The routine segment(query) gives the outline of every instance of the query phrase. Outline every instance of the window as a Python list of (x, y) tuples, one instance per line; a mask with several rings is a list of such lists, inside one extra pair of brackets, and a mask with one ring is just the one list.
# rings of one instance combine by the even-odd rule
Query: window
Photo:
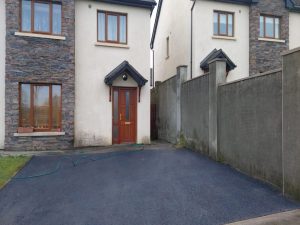
[(127, 15), (125, 14), (116, 13), (112, 12), (98, 11), (97, 21), (98, 25), (98, 29), (97, 40), (100, 42), (109, 42), (114, 43), (127, 44)]
[(265, 16), (261, 15), (260, 18), (260, 32), (259, 36), (262, 38), (266, 38), (279, 39), (280, 37), (280, 19), (279, 17), (271, 16)]
[(169, 49), (170, 51), (169, 38), (168, 36), (166, 39), (166, 58), (169, 58), (170, 54)]
[(234, 14), (229, 12), (214, 11), (214, 21), (213, 34), (219, 36), (226, 36), (233, 37), (234, 35)]
[(52, 1), (38, 0), (21, 0), (21, 31), (25, 32), (40, 33), (59, 35), (61, 34), (61, 25), (62, 7), (60, 3)]
[(24, 128), (29, 127), (33, 128), (34, 131), (61, 131), (61, 85), (53, 84), (25, 84), (21, 83), (20, 86), (20, 114), (19, 126)]

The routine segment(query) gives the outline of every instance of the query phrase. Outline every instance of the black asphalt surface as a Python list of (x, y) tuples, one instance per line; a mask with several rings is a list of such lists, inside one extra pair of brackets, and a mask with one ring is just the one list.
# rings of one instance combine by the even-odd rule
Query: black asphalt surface
[(52, 156), (34, 157), (30, 162), (16, 177), (21, 177), (35, 175), (44, 172), (51, 172), (61, 161), (61, 169), (54, 174), (38, 178), (21, 180), (12, 180), (5, 188), (0, 191), (0, 225), (7, 225), (163, 225), (217, 225), (294, 209), (300, 206), (299, 204), (286, 199), (280, 193), (269, 186), (246, 176), (226, 166), (215, 162), (199, 154), (186, 150), (145, 150), (136, 152), (108, 153), (87, 156), (98, 161), (93, 161), (88, 158), (81, 158), (77, 155), (69, 156), (75, 162), (76, 166), (68, 159), (63, 159), (63, 156)]

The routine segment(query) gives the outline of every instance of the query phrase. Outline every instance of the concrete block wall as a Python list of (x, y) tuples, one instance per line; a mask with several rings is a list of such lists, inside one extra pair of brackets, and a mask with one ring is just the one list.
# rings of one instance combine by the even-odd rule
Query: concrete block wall
[(274, 184), (279, 187), (282, 187), (282, 153), (281, 149), (282, 143), (282, 97), (281, 86), (282, 72), (278, 70), (273, 72), (248, 78), (238, 81), (219, 86), (218, 91), (218, 141), (219, 145), (218, 152), (218, 159), (229, 164), (252, 176), (260, 178)]
[(209, 90), (208, 86), (209, 82), (209, 75), (207, 74), (202, 76), (201, 76), (183, 83), (182, 88), (182, 96), (181, 94), (182, 103), (181, 107), (182, 113), (182, 136), (184, 139), (186, 146), (190, 148), (195, 149), (205, 154), (209, 153), (209, 96)]
[(283, 143), (282, 147), (283, 155), (283, 179), (284, 187), (283, 192), (288, 195), (292, 196), (300, 200), (300, 48), (299, 48), (289, 51), (283, 55), (283, 115)]
[[(175, 111), (178, 104), (178, 91), (176, 87), (176, 77), (171, 78), (157, 87), (155, 99), (159, 108), (157, 112), (159, 132), (159, 138), (174, 143), (182, 142), (186, 147), (198, 150), (214, 159), (228, 164), (249, 175), (266, 181), (282, 189), (284, 194), (300, 200), (300, 94), (300, 48), (283, 53), (283, 67), (279, 69), (229, 83), (224, 83), (226, 74), (225, 69), (226, 61), (218, 60), (210, 63), (210, 74), (182, 83), (180, 97), (181, 111)], [(180, 139), (178, 135), (178, 118), (180, 118)]]

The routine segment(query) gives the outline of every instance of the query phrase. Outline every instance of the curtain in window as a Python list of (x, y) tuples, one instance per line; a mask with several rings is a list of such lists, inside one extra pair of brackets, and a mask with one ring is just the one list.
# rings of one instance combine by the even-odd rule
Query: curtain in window
[(105, 41), (105, 14), (103, 13), (98, 13), (98, 41)]
[(31, 31), (31, 0), (22, 0), (22, 31)]
[(52, 33), (55, 34), (61, 34), (61, 5), (59, 4), (53, 4), (53, 10), (52, 15), (53, 13), (52, 20)]
[(264, 34), (268, 37), (274, 37), (274, 19), (269, 17), (266, 17), (265, 19), (266, 23), (265, 21), (266, 25), (265, 23), (266, 29), (265, 27), (266, 34)]
[(225, 14), (221, 14), (219, 15), (220, 19), (220, 34), (226, 35), (227, 33), (227, 27), (226, 29), (227, 23), (227, 15)]
[(38, 129), (45, 129), (49, 128), (49, 86), (34, 86), (34, 127)]
[(25, 127), (31, 127), (30, 120), (30, 88), (31, 90), (30, 84), (22, 84), (21, 87), (21, 98), (20, 111), (22, 120), (20, 122), (20, 126)]
[(61, 118), (60, 119), (61, 113), (61, 86), (59, 85), (52, 85), (52, 128), (54, 129), (58, 129), (60, 128), (60, 124)]
[(215, 12), (214, 15), (214, 35), (218, 35), (218, 28), (219, 30), (218, 25), (218, 13)]
[(126, 43), (127, 33), (126, 34), (127, 30), (127, 25), (126, 16), (120, 16), (120, 42), (122, 43)]
[(50, 7), (48, 3), (35, 2), (34, 5), (34, 30), (40, 32), (50, 32)]
[(109, 41), (118, 41), (118, 36), (117, 38), (118, 32), (118, 17), (113, 15), (108, 15), (108, 29), (107, 27), (108, 32), (107, 37)]

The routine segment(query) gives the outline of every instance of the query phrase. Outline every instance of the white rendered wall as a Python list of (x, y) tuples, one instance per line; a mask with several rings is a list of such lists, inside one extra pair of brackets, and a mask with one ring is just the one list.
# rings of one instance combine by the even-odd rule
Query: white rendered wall
[(4, 117), (5, 111), (5, 36), (6, 32), (5, 23), (5, 2), (6, 1), (2, 0), (0, 2), (0, 149), (4, 149), (5, 125), (5, 121)]
[[(150, 10), (134, 7), (121, 6), (114, 4), (108, 4), (94, 1), (76, 0), (76, 29), (75, 33), (76, 71), (76, 95), (75, 118), (75, 146), (99, 146), (112, 144), (112, 105), (109, 101), (109, 88), (104, 82), (104, 77), (123, 61), (126, 60), (134, 67), (149, 81), (150, 81), (150, 58), (149, 53), (150, 33), (149, 29), (150, 25)], [(95, 46), (97, 34), (97, 10), (104, 10), (108, 11), (128, 13), (128, 44), (129, 48), (122, 48)], [(149, 82), (142, 88), (141, 97), (141, 101), (138, 105), (138, 116), (137, 139), (138, 143), (150, 143), (150, 82)], [(125, 84), (123, 80), (118, 80), (113, 84), (121, 86), (135, 86), (134, 82), (130, 79)]]
[(300, 13), (290, 13), (289, 24), (289, 42), (289, 48), (292, 49), (298, 47), (300, 47)]
[[(194, 48), (193, 61), (193, 76), (195, 77), (204, 74), (200, 67), (200, 63), (214, 48), (218, 49), (222, 48), (223, 50), (237, 66), (234, 70), (230, 72), (226, 81), (230, 81), (243, 78), (249, 76), (249, 7), (241, 5), (217, 2), (218, 1), (202, 0), (198, 0), (195, 5), (194, 20), (194, 40), (193, 44)], [(233, 12), (234, 14), (234, 25), (235, 23), (234, 31), (235, 35), (233, 40), (217, 39), (213, 38), (213, 14), (214, 10)]]
[[(190, 52), (190, 11), (192, 4), (191, 0), (164, 0), (161, 11), (159, 22), (157, 29), (156, 36), (154, 44), (155, 57), (154, 62), (154, 67), (155, 81), (163, 81), (167, 79), (176, 74), (176, 67), (181, 65), (185, 65), (189, 66)], [(169, 37), (169, 41), (170, 51), (169, 58), (166, 58), (166, 38)]]

